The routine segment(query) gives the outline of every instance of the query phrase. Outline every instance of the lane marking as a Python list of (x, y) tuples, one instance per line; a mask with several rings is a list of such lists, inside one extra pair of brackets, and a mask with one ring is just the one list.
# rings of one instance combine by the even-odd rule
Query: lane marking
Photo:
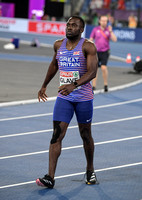
[[(0, 103), (0, 107), (12, 106), (17, 105), (22, 105), (27, 104), (38, 103), (38, 100), (36, 99), (30, 99), (30, 100), (14, 101), (12, 102)], [(111, 91), (115, 91), (123, 89), (137, 85), (142, 83), (142, 79), (140, 79), (131, 83), (125, 84), (118, 86), (109, 88), (110, 93)], [(93, 93), (95, 94), (104, 93), (104, 90), (97, 90)], [(55, 101), (57, 97), (51, 97), (47, 99), (49, 100), (47, 101)]]
[[(0, 140), (2, 138), (14, 137), (28, 135), (42, 133), (52, 132), (54, 130), (52, 129), (48, 129), (46, 130), (42, 130), (29, 132), (21, 133), (14, 134), (4, 135), (0, 136)], [(142, 118), (142, 115), (138, 116), (135, 116), (126, 118), (122, 118), (114, 120), (105, 121), (101, 122), (92, 123), (92, 126), (100, 125), (105, 124), (120, 122), (132, 120), (138, 119)], [(78, 125), (74, 125), (76, 126), (69, 126), (68, 129), (71, 129), (78, 128)]]
[[(135, 99), (127, 101), (117, 103), (109, 104), (98, 106), (93, 107), (94, 110), (104, 108), (110, 107), (123, 105), (128, 104), (134, 103), (137, 102), (141, 102), (142, 100), (142, 98), (138, 98), (140, 99)], [(15, 120), (23, 119), (34, 118), (38, 117), (51, 116), (54, 114), (52, 113), (47, 113), (43, 114), (39, 114), (33, 115), (23, 116), (10, 118), (6, 118), (0, 119), (0, 121), (4, 121)]]
[[(14, 106), (19, 105), (31, 104), (35, 103), (39, 103), (38, 99), (32, 99), (28, 100), (14, 101), (10, 102), (0, 103), (0, 107)], [(55, 101), (57, 97), (48, 97), (48, 101)], [(42, 101), (41, 103), (43, 103)]]
[(0, 119), (0, 123), (2, 121), (4, 121), (16, 120), (23, 119), (34, 118), (38, 117), (51, 116), (54, 114), (52, 113), (44, 113), (46, 114), (41, 114), (31, 115), (18, 117), (8, 118)]
[[(108, 144), (113, 143), (127, 141), (129, 140), (140, 139), (142, 138), (142, 134), (141, 136), (137, 136), (125, 138), (119, 139), (111, 140), (100, 142), (94, 143), (95, 146), (98, 145)], [(28, 156), (41, 154), (46, 153), (50, 152), (48, 151), (50, 150), (43, 150), (45, 151), (32, 152), (30, 153), (20, 154), (8, 156), (0, 157), (0, 160), (3, 160), (13, 158)], [(75, 146), (67, 147), (62, 148), (62, 151), (67, 150), (81, 148), (83, 148), (83, 145), (79, 145)]]
[[(121, 85), (109, 88), (109, 92), (120, 90), (125, 89), (129, 87), (136, 86), (134, 85), (141, 84), (142, 83), (142, 79), (140, 79), (131, 83)], [(104, 90), (102, 89), (100, 90), (98, 90), (94, 91), (94, 94), (97, 94), (104, 93)]]
[[(95, 170), (97, 173), (100, 172), (112, 170), (124, 168), (131, 167), (135, 166), (142, 165), (142, 162), (136, 162), (138, 163), (134, 163), (122, 165), (106, 168), (102, 168), (102, 169)], [(27, 181), (29, 182), (24, 182), (15, 184), (0, 186), (0, 189), (2, 189), (14, 187), (25, 185), (31, 184), (36, 182), (34, 181)], [(55, 177), (55, 179), (60, 179), (70, 177), (81, 175), (85, 174), (87, 172), (79, 172), (81, 173), (77, 173), (65, 175)]]
[(94, 107), (92, 108), (97, 109), (109, 107), (118, 106), (122, 105), (129, 104), (142, 101), (142, 98), (138, 98), (140, 99), (135, 99), (127, 101), (116, 103), (103, 105)]

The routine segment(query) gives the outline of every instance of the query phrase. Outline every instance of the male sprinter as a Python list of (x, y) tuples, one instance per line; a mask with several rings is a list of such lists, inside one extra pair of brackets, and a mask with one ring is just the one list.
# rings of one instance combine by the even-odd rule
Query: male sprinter
[(94, 152), (94, 142), (91, 133), (91, 124), (93, 112), (93, 96), (92, 87), (90, 83), (91, 80), (96, 77), (98, 60), (97, 59), (97, 53), (95, 45), (90, 41), (80, 37), (84, 29), (84, 21), (79, 16), (74, 16), (69, 18), (67, 22), (66, 29), (66, 38), (59, 40), (55, 42), (54, 47), (55, 53), (51, 62), (48, 69), (46, 77), (40, 90), (38, 93), (38, 99), (45, 101), (47, 100), (47, 96), (45, 92), (47, 86), (56, 73), (59, 68), (60, 75), (60, 82), (59, 93), (54, 107), (53, 118), (53, 135), (50, 143), (49, 154), (49, 169), (48, 173), (42, 178), (38, 178), (36, 181), (37, 185), (42, 186), (49, 188), (53, 188), (55, 183), (54, 179), (57, 162), (59, 157), (61, 153), (61, 148), (62, 140), (66, 133), (69, 124), (75, 112), (76, 115), (80, 133), (82, 139), (86, 158), (87, 162), (86, 173), (86, 184), (96, 184), (97, 182), (96, 176), (94, 170), (93, 162)]

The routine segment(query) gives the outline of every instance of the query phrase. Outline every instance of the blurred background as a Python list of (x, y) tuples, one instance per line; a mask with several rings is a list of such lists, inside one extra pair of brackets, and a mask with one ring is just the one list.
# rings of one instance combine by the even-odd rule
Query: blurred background
[(26, 0), (22, 1), (16, 0), (0, 0), (0, 17), (13, 17), (18, 18), (33, 19), (59, 21), (66, 21), (66, 17), (67, 18), (72, 15), (79, 15), (83, 17), (87, 24), (97, 25), (98, 21), (98, 17), (102, 14), (105, 14), (109, 16), (113, 26), (120, 27), (127, 27), (131, 26), (129, 21), (132, 21), (132, 15), (137, 22), (134, 26), (136, 27), (129, 27), (132, 28), (141, 27), (142, 15), (141, 11), (142, 7), (142, 0), (77, 0), (79, 1), (73, 0)]
[[(9, 31), (25, 33), (42, 33), (51, 34), (59, 36), (65, 35), (65, 24), (64, 24), (71, 15), (79, 15), (85, 20), (86, 24), (86, 29), (83, 35), (88, 38), (93, 27), (98, 25), (98, 20), (100, 15), (104, 14), (108, 16), (109, 24), (111, 24), (118, 39), (118, 41), (142, 42), (141, 32), (142, 22), (142, 0), (77, 0), (79, 1), (73, 0), (26, 0), (22, 1), (16, 0), (0, 0), (0, 18), (1, 16), (0, 25), (0, 31)], [(54, 22), (59, 22), (58, 24)]]
[[(53, 55), (53, 43), (58, 39), (65, 37), (65, 28), (67, 19), (72, 15), (79, 15), (85, 20), (86, 26), (83, 35), (84, 37), (89, 38), (93, 28), (98, 25), (99, 17), (101, 15), (107, 15), (109, 24), (111, 24), (114, 32), (118, 39), (117, 43), (110, 42), (111, 50), (111, 55), (108, 63), (109, 71), (109, 86), (115, 86), (137, 80), (141, 77), (141, 73), (132, 73), (135, 61), (140, 61), (141, 59), (142, 45), (141, 47), (142, 39), (142, 0), (60, 0), (0, 0), (0, 71), (1, 69), (0, 78), (0, 102), (37, 98), (37, 93), (40, 88), (48, 67)], [(57, 96), (57, 89), (59, 82), (57, 77), (49, 86), (48, 96)], [(101, 76), (98, 81), (98, 89), (103, 87)], [(141, 64), (141, 69), (142, 67), (142, 61)]]

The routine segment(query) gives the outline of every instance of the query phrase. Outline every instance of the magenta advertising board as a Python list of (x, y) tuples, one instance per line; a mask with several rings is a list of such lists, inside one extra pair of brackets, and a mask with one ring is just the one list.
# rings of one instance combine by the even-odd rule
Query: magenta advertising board
[(31, 19), (32, 19), (32, 16), (35, 15), (36, 19), (41, 19), (41, 17), (42, 17), (44, 13), (43, 14), (43, 9), (45, 4), (45, 0), (29, 0), (29, 9), (28, 18)]
[(13, 17), (11, 18), (15, 17), (15, 4), (13, 3), (1, 3), (0, 1), (0, 9), (1, 17), (11, 17), (9, 18)]

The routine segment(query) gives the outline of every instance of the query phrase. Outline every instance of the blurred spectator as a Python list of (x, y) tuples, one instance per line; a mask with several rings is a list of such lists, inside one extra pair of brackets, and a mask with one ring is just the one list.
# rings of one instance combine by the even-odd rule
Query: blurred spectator
[(138, 22), (136, 15), (135, 17), (133, 13), (129, 16), (128, 21), (128, 27), (131, 28), (136, 28), (137, 26), (137, 20)]
[(96, 9), (96, 0), (91, 0), (89, 6), (89, 14), (92, 14), (93, 10)]
[(125, 10), (125, 0), (118, 0), (118, 4), (117, 8), (121, 10)]
[(106, 9), (110, 8), (110, 4), (111, 0), (104, 0), (103, 4), (103, 8), (108, 8)]
[(56, 21), (56, 17), (52, 16), (51, 19), (51, 21)]
[(87, 23), (89, 18), (88, 16), (84, 11), (82, 14), (81, 12), (81, 17), (85, 22), (86, 23)]
[(91, 24), (95, 26), (98, 26), (99, 22), (99, 18), (97, 13), (95, 12), (92, 17), (92, 23)]
[(0, 17), (2, 17), (2, 6), (0, 4)]
[(89, 5), (89, 13), (88, 14), (89, 18), (88, 23), (95, 25), (98, 25), (98, 16), (96, 12), (96, 9), (101, 8), (102, 8), (103, 4), (103, 0), (91, 0), (90, 4)]
[(42, 20), (49, 20), (49, 16), (46, 14), (44, 14), (41, 19)]
[(102, 8), (103, 4), (103, 0), (91, 0), (90, 5), (89, 4), (90, 9), (88, 9), (92, 12), (95, 10), (93, 9)]
[(34, 12), (31, 17), (31, 19), (37, 20), (36, 19), (36, 14)]
[(115, 23), (114, 18), (110, 13), (107, 14), (108, 20), (108, 27), (109, 25), (113, 27), (114, 25), (114, 21)]
[(42, 17), (41, 16), (41, 20), (49, 20), (49, 16), (45, 13), (45, 6), (43, 6), (43, 13), (44, 13)]

